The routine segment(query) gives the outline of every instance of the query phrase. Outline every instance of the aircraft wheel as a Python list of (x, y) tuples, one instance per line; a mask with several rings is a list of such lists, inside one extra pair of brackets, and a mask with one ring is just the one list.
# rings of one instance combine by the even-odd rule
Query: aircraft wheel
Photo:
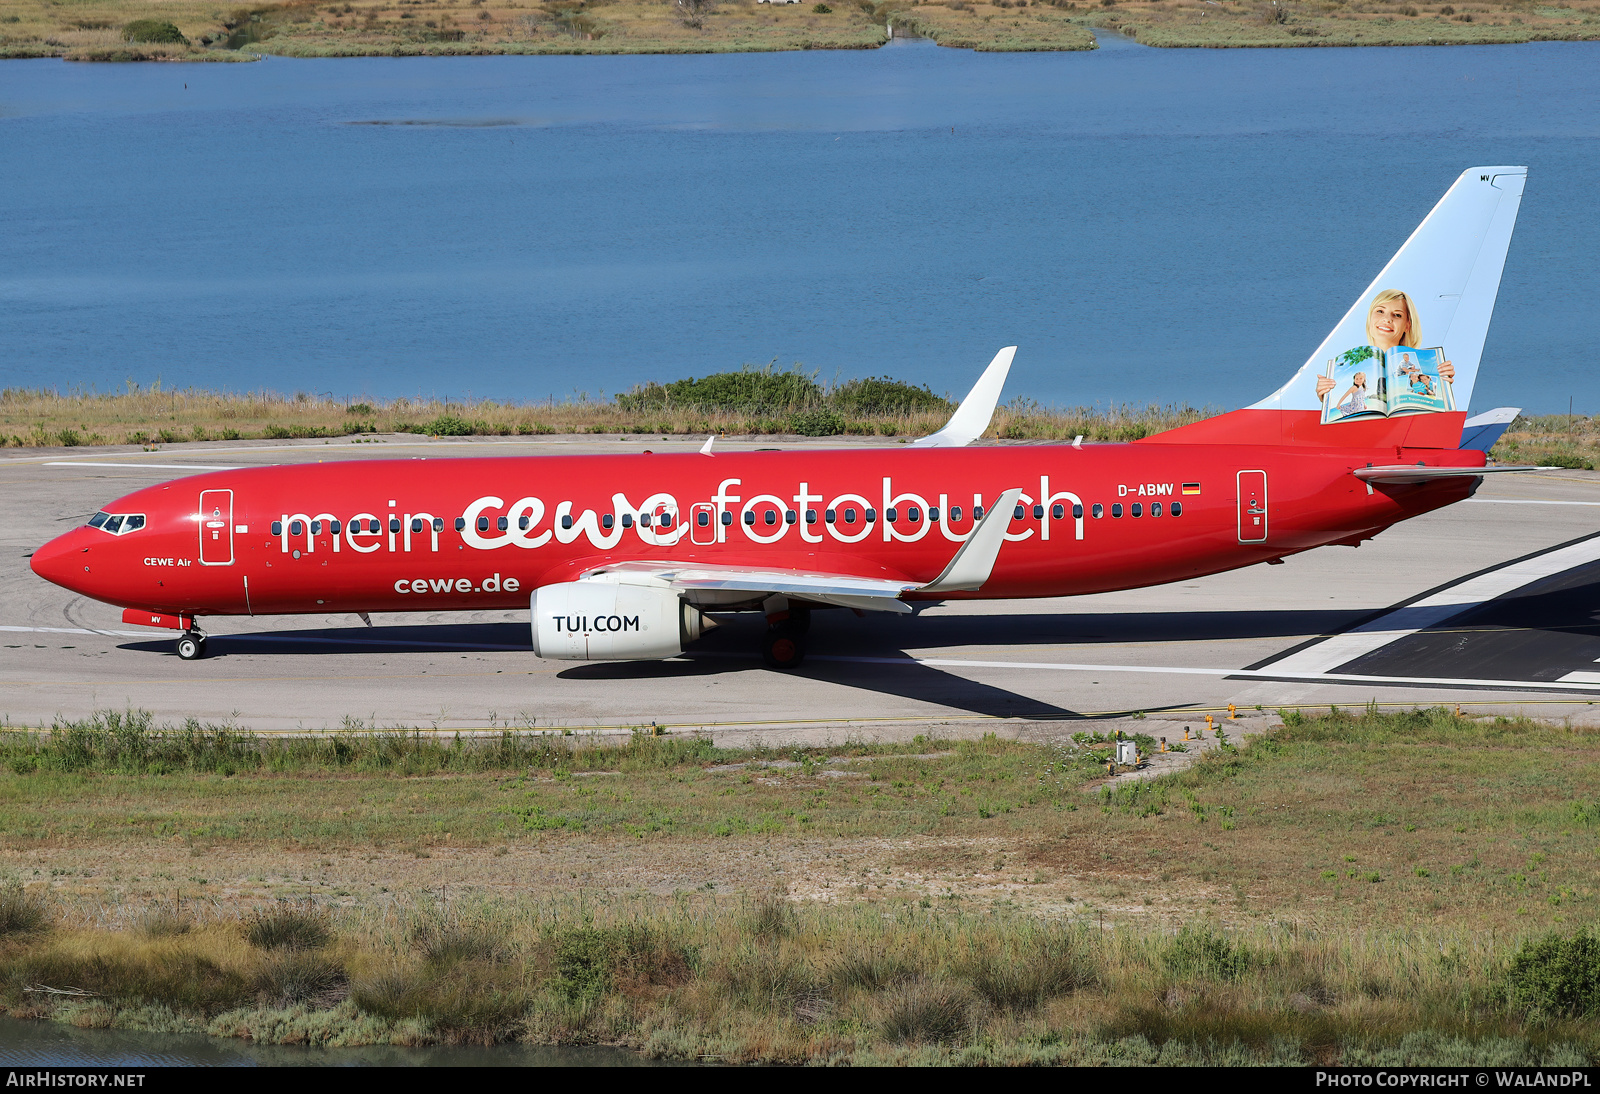
[(199, 659), (205, 657), (205, 640), (202, 635), (186, 634), (176, 642), (176, 650), (180, 658), (187, 661)]
[(781, 624), (769, 629), (763, 641), (763, 658), (769, 667), (781, 670), (791, 670), (796, 668), (804, 661), (805, 651), (804, 635), (798, 629), (788, 624)]

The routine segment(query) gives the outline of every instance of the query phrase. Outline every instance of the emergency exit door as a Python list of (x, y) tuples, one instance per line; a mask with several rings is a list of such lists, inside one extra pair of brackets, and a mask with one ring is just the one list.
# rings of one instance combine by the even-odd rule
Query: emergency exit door
[(200, 561), (202, 565), (231, 565), (234, 560), (233, 533), (233, 492), (229, 490), (209, 490), (201, 492), (197, 517), (200, 539)]
[(1267, 541), (1269, 524), (1266, 471), (1259, 470), (1237, 471), (1238, 539), (1240, 543), (1261, 543)]

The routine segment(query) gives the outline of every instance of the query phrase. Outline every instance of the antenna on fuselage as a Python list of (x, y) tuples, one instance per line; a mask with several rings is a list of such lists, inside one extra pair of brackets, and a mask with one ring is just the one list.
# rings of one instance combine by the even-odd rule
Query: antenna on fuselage
[(712, 448), (717, 435), (712, 434), (707, 440), (700, 450), (700, 454), (711, 456), (713, 455)]

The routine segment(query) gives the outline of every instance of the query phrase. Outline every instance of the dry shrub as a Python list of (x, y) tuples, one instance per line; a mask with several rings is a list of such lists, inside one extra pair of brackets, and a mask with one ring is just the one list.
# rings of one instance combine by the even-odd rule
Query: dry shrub
[(283, 1007), (299, 1004), (309, 1004), (322, 1010), (335, 1005), (348, 995), (348, 978), (342, 964), (333, 958), (311, 951), (291, 949), (276, 953), (265, 961), (257, 977), (257, 990), (268, 1005)]
[(971, 989), (965, 985), (940, 979), (918, 979), (906, 983), (884, 995), (882, 1002), (883, 1016), (881, 1026), (884, 1037), (890, 1040), (904, 1042), (947, 1042), (961, 1040), (970, 1030), (975, 1002)]
[(255, 910), (246, 923), (246, 938), (254, 947), (270, 950), (312, 950), (321, 948), (332, 940), (333, 934), (328, 913), (308, 902), (294, 903), (284, 901), (273, 907)]
[(136, 920), (134, 926), (137, 933), (147, 938), (154, 939), (173, 937), (187, 933), (194, 925), (194, 918), (175, 904), (160, 903), (150, 906)]
[(49, 918), (49, 909), (43, 896), (29, 893), (18, 883), (14, 881), (0, 886), (0, 937), (40, 930), (45, 926)]
[(1012, 1010), (1029, 1009), (1097, 982), (1097, 971), (1086, 941), (1081, 932), (1052, 931), (1047, 933), (1025, 934), (980, 951), (969, 960), (963, 970), (977, 992), (993, 1007)]

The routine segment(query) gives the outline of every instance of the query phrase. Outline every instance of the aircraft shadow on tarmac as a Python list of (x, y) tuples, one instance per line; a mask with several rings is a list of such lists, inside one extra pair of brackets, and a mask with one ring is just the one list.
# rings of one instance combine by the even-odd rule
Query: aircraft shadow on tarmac
[[(796, 672), (799, 677), (996, 717), (1048, 720), (1111, 716), (1101, 711), (1091, 715), (925, 665), (902, 653), (907, 648), (923, 651), (972, 646), (1033, 647), (1048, 645), (1222, 641), (1329, 633), (1366, 616), (1364, 612), (1307, 610), (1267, 612), (1191, 612), (909, 617), (876, 614), (859, 619), (844, 611), (816, 613), (808, 644), (814, 656)], [(532, 652), (528, 626), (516, 623), (460, 623), (264, 632), (210, 636), (208, 656), (367, 655), (414, 653)], [(685, 660), (585, 663), (560, 671), (557, 678), (573, 680), (630, 680), (677, 679), (765, 669), (757, 653), (761, 622), (754, 616), (735, 616), (695, 645)], [(121, 649), (175, 655), (172, 640), (126, 642)], [(904, 663), (833, 660), (829, 657), (905, 658)]]

